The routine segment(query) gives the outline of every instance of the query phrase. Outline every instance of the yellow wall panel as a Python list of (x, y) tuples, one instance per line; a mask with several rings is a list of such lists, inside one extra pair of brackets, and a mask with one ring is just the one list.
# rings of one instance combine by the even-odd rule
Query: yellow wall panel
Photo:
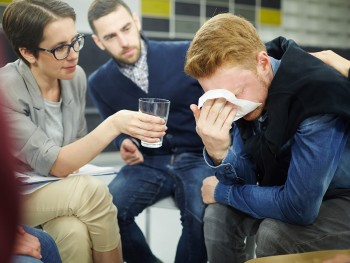
[(141, 6), (142, 15), (145, 16), (160, 17), (165, 18), (169, 18), (170, 16), (170, 0), (142, 0), (141, 3), (142, 3)]
[(280, 9), (262, 8), (259, 11), (259, 20), (260, 24), (271, 25), (281, 26), (281, 11)]
[(0, 4), (8, 4), (12, 2), (12, 0), (0, 0)]

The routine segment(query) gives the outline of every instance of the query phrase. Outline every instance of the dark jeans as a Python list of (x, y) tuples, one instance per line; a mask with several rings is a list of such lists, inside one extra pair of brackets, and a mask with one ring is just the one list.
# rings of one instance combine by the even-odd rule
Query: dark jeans
[(118, 209), (118, 220), (121, 233), (122, 244), (124, 260), (130, 263), (142, 262), (143, 263), (153, 263), (158, 261), (151, 251), (142, 232), (135, 222), (135, 217), (140, 214), (143, 210), (163, 198), (170, 196), (174, 196), (176, 203), (180, 210), (181, 218), (181, 222), (183, 227), (182, 232), (177, 248), (175, 262), (180, 263), (197, 263), (206, 262), (207, 257), (204, 243), (203, 224), (203, 219), (205, 207), (201, 195), (201, 188), (203, 179), (208, 176), (213, 175), (212, 169), (204, 162), (202, 154), (192, 154), (186, 153), (177, 155), (153, 156), (155, 157), (144, 156), (145, 163), (131, 166), (124, 166), (113, 181), (108, 185), (113, 196), (113, 201)]
[(22, 255), (16, 255), (13, 259), (12, 263), (42, 263), (40, 262), (47, 263), (60, 263), (62, 262), (56, 245), (54, 240), (52, 239), (50, 235), (43, 231), (38, 229), (25, 226), (24, 227), (25, 231), (30, 234), (38, 238), (40, 242), (41, 248), (41, 252), (42, 258), (39, 260), (30, 256)]
[(220, 204), (213, 204), (208, 206), (205, 213), (204, 222), (205, 242), (207, 248), (209, 263), (238, 263), (246, 261), (246, 254), (244, 240), (246, 236), (250, 236), (256, 234), (256, 255), (259, 257), (316, 251), (320, 250), (347, 249), (350, 247), (350, 196), (342, 196), (323, 201), (317, 218), (313, 224), (305, 226), (288, 224), (278, 220), (270, 219), (259, 220), (249, 216), (231, 207)]

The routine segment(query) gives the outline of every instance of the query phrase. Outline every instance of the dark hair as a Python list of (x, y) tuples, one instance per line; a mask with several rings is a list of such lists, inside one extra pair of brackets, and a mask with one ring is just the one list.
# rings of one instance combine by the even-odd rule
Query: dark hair
[(129, 7), (124, 1), (118, 0), (94, 0), (91, 4), (88, 11), (88, 21), (93, 32), (96, 33), (96, 30), (93, 24), (94, 21), (115, 11), (119, 6), (123, 6), (132, 16), (132, 13)]
[(72, 18), (75, 22), (76, 16), (74, 9), (65, 2), (57, 0), (15, 0), (6, 7), (3, 16), (2, 25), (6, 35), (14, 51), (20, 59), (21, 58), (27, 65), (28, 63), (22, 56), (19, 51), (19, 48), (24, 48), (33, 53), (34, 56), (37, 56), (37, 49), (40, 43), (42, 42), (44, 29), (47, 24), (61, 18)]

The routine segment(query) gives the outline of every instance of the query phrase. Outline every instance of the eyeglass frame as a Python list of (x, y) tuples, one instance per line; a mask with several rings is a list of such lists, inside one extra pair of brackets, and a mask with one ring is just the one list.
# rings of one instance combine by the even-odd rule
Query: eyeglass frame
[[(77, 53), (83, 48), (85, 41), (85, 35), (83, 34), (78, 34), (70, 44), (64, 44), (52, 49), (46, 49), (39, 47), (37, 47), (38, 52), (39, 51), (43, 51), (49, 53), (50, 53), (53, 55), (55, 59), (60, 61), (65, 59), (69, 56), (71, 48)], [(56, 51), (57, 50), (65, 46), (69, 47), (66, 55), (64, 58), (57, 58), (55, 53)], [(79, 46), (79, 50), (76, 51), (74, 48), (74, 45), (77, 44), (75, 43), (81, 39), (82, 37), (84, 42), (82, 46)]]

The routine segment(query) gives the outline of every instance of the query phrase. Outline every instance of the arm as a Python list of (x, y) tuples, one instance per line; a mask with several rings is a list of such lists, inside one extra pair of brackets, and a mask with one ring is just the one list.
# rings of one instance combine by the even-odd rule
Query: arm
[(155, 142), (159, 141), (159, 138), (165, 134), (165, 123), (163, 119), (143, 113), (124, 110), (122, 110), (109, 117), (92, 131), (84, 137), (72, 143), (62, 147), (56, 160), (51, 170), (52, 174), (59, 177), (64, 177), (71, 173), (90, 161), (100, 153), (116, 137), (122, 133), (127, 134), (133, 137), (149, 142)]
[(342, 119), (331, 115), (322, 115), (307, 119), (300, 126), (293, 139), (292, 151), (292, 155), (286, 183), (282, 186), (268, 187), (261, 187), (253, 185), (225, 185), (220, 182), (216, 185), (214, 196), (216, 201), (222, 203), (230, 205), (256, 218), (271, 218), (294, 224), (311, 224), (317, 215), (324, 195), (334, 175), (336, 170), (347, 139), (346, 129), (346, 125)]
[(324, 51), (316, 52), (311, 54), (323, 61), (325, 63), (337, 70), (337, 71), (345, 77), (350, 79), (349, 72), (350, 74), (350, 60), (348, 60), (342, 57), (334, 52), (330, 50), (326, 50)]
[(159, 138), (165, 134), (166, 127), (163, 120), (160, 118), (137, 112), (127, 111), (123, 110), (115, 113), (104, 121), (90, 133), (80, 139), (76, 140), (84, 134), (85, 127), (84, 112), (85, 102), (80, 101), (86, 97), (81, 98), (77, 94), (83, 92), (79, 89), (86, 90), (80, 84), (85, 82), (81, 81), (72, 82), (71, 88), (66, 91), (72, 90), (70, 103), (71, 107), (63, 121), (70, 117), (72, 122), (66, 122), (73, 125), (80, 122), (79, 128), (73, 127), (68, 127), (65, 133), (65, 145), (62, 147), (55, 144), (46, 134), (43, 127), (45, 122), (44, 107), (43, 100), (34, 81), (26, 78), (29, 73), (23, 78), (14, 68), (14, 64), (2, 70), (3, 84), (2, 88), (7, 88), (4, 93), (7, 97), (6, 103), (4, 109), (9, 117), (13, 131), (11, 135), (16, 147), (15, 156), (30, 168), (43, 175), (51, 174), (60, 177), (64, 177), (86, 164), (102, 151), (115, 137), (122, 133), (128, 134), (140, 139), (150, 142), (157, 142)]

